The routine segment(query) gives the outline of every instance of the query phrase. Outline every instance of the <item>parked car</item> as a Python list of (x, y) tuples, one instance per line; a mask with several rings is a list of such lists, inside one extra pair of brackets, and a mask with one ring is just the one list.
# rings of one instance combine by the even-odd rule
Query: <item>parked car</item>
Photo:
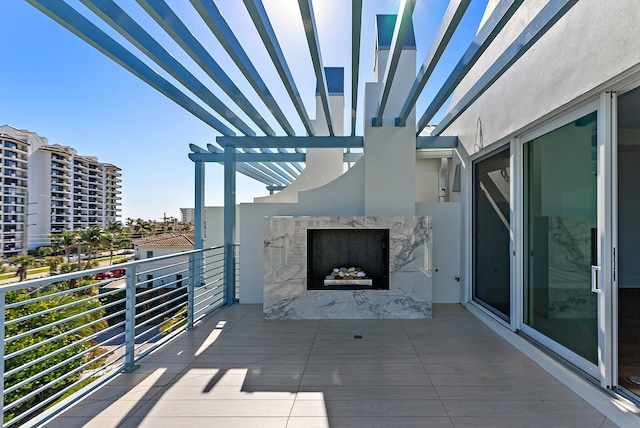
[(126, 276), (126, 268), (119, 268), (109, 272), (111, 273), (113, 278), (119, 278), (125, 276)]
[(101, 279), (108, 279), (113, 277), (113, 273), (111, 272), (102, 272), (94, 275), (94, 279), (98, 280)]

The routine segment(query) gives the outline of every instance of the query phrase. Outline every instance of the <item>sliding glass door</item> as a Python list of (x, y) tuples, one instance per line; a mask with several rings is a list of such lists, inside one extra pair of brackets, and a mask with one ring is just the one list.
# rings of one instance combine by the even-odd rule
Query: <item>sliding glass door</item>
[(597, 115), (595, 111), (524, 143), (524, 191), (523, 198), (524, 226), (523, 323), (559, 346), (569, 351), (565, 356), (577, 355), (579, 358), (567, 358), (574, 362), (581, 359), (587, 362), (577, 365), (598, 367), (598, 295), (591, 290), (598, 273), (598, 156)]
[(511, 314), (511, 303), (510, 280), (511, 274), (510, 235), (510, 152), (508, 147), (498, 152), (488, 155), (475, 162), (473, 168), (473, 270), (472, 299), (499, 317), (509, 322)]

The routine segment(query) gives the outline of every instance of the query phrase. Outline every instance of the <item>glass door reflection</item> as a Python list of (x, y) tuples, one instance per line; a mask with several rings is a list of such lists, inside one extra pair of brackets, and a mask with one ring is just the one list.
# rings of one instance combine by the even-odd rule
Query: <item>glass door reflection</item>
[(597, 307), (597, 295), (591, 292), (591, 265), (597, 265), (597, 145), (596, 126), (597, 116), (595, 112), (526, 143), (524, 147), (524, 191), (525, 252), (524, 263), (524, 323), (593, 364), (598, 364)]

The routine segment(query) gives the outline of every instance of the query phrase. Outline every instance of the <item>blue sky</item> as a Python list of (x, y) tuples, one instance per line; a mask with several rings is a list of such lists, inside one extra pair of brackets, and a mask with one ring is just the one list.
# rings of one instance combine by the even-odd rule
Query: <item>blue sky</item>
[[(72, 146), (81, 154), (97, 156), (100, 161), (114, 164), (122, 168), (122, 221), (128, 217), (160, 220), (163, 215), (178, 216), (180, 207), (193, 207), (193, 163), (187, 158), (189, 142), (204, 147), (215, 140), (218, 133), (23, 0), (1, 0), (0, 9), (3, 25), (0, 52), (3, 64), (0, 68), (0, 125), (8, 124), (47, 137), (50, 143)], [(315, 117), (315, 80), (296, 0), (263, 0), (310, 116)], [(314, 7), (324, 66), (345, 67), (345, 76), (350, 76), (351, 55), (350, 42), (350, 0), (314, 0)], [(241, 1), (217, 0), (216, 4), (234, 31), (288, 117), (296, 117), (295, 112)], [(462, 24), (417, 105), (418, 117), (473, 38), (487, 0), (473, 0)], [(187, 0), (166, 0), (207, 48), (263, 115), (270, 115)], [(363, 0), (359, 100), (361, 104), (364, 83), (373, 80), (374, 39), (374, 14), (397, 12), (399, 0)], [(229, 106), (234, 104), (141, 9), (133, 0), (115, 0), (199, 78)], [(421, 65), (449, 0), (418, 0), (413, 17), (417, 46), (417, 68)], [(223, 205), (222, 166), (210, 163), (206, 169), (206, 205)], [(267, 194), (263, 184), (239, 175), (237, 193), (238, 202), (250, 202), (253, 197)], [(66, 0), (131, 51), (139, 52), (75, 0)], [(299, 135), (305, 135), (302, 123), (292, 118), (292, 124)], [(345, 83), (345, 94), (351, 94), (350, 81)], [(350, 125), (348, 116), (345, 120), (345, 133), (349, 133)], [(282, 135), (276, 120), (268, 122)], [(345, 100), (347, 115), (351, 101), (348, 96)], [(361, 136), (362, 123), (358, 123), (357, 132)], [(145, 61), (155, 69), (160, 69), (151, 62)], [(244, 117), (237, 106), (234, 111)]]

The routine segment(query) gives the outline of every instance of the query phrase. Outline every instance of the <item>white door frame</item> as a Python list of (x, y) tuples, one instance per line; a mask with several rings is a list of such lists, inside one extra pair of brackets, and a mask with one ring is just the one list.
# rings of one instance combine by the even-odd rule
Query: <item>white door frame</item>
[(599, 102), (598, 122), (598, 262), (601, 268), (597, 280), (600, 292), (598, 298), (598, 323), (599, 365), (601, 386), (605, 388), (617, 387), (617, 264), (615, 253), (617, 249), (617, 128), (617, 97), (615, 92), (606, 92), (601, 94)]

